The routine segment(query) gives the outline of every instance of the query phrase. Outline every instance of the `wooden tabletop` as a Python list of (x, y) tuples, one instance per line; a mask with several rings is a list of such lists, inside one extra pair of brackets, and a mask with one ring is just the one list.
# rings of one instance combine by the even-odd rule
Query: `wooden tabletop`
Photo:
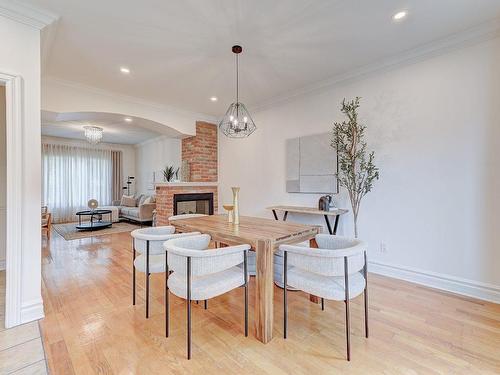
[(349, 211), (346, 209), (335, 208), (329, 211), (320, 210), (314, 207), (293, 206), (279, 205), (268, 207), (266, 208), (269, 210), (286, 211), (291, 212), (308, 214), (323, 215), (335, 216), (344, 214)]
[(170, 224), (176, 227), (180, 232), (197, 231), (209, 234), (215, 239), (226, 244), (236, 244), (247, 243), (255, 248), (259, 240), (271, 241), (276, 247), (284, 243), (290, 243), (302, 241), (311, 238), (320, 231), (321, 226), (306, 225), (280, 221), (264, 218), (241, 216), (239, 226), (228, 222), (227, 215), (210, 215), (210, 216), (190, 218), (170, 221)]

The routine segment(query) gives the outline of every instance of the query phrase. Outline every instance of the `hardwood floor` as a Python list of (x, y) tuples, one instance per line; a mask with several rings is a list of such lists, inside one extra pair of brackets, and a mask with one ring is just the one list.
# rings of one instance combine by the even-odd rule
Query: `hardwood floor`
[[(186, 311), (184, 302), (171, 295), (171, 337), (164, 338), (164, 276), (152, 275), (151, 317), (146, 321), (144, 307), (144, 275), (138, 273), (138, 305), (132, 306), (131, 289), (131, 240), (128, 232), (68, 242), (54, 232), (50, 242), (43, 247), (43, 293), (46, 317), (40, 324), (50, 370), (52, 374), (249, 374), (324, 374), (341, 373), (364, 374), (489, 374), (500, 373), (500, 305), (446, 293), (393, 279), (370, 274), (370, 339), (364, 339), (362, 296), (351, 302), (352, 361), (345, 361), (344, 303), (327, 301), (325, 311), (309, 301), (308, 295), (300, 292), (289, 292), (289, 336), (285, 341), (282, 337), (282, 290), (275, 287), (274, 338), (267, 346), (257, 340), (252, 330), (248, 338), (244, 338), (243, 315), (243, 288), (209, 301), (208, 311), (193, 303), (193, 360), (186, 360)], [(253, 303), (254, 284), (252, 280), (250, 304)], [(250, 327), (253, 322), (253, 308), (250, 308)]]
[(38, 322), (36, 321), (7, 329), (5, 327), (5, 301), (6, 271), (0, 271), (0, 374), (4, 374), (21, 375), (21, 374), (40, 375), (47, 374), (47, 368)]

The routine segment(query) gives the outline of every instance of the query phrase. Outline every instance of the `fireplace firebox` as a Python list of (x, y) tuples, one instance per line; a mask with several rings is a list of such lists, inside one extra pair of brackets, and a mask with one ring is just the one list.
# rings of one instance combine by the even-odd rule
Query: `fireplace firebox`
[(214, 200), (213, 193), (190, 193), (188, 194), (174, 194), (173, 201), (173, 207), (174, 215), (189, 214), (199, 214), (214, 215)]

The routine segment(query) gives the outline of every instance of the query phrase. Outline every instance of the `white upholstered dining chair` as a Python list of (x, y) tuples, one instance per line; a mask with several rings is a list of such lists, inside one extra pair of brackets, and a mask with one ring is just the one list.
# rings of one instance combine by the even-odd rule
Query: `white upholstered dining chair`
[(283, 251), (284, 299), (284, 339), (287, 337), (287, 285), (322, 298), (322, 309), (324, 309), (324, 299), (345, 302), (346, 314), (346, 328), (347, 360), (350, 361), (350, 318), (349, 301), (363, 293), (364, 297), (365, 323), (365, 335), (368, 339), (368, 310), (367, 277), (366, 244), (360, 240), (325, 234), (318, 234), (315, 238), (318, 248), (312, 248), (288, 245), (281, 245), (279, 250)]
[[(164, 246), (167, 261), (165, 306), (166, 330), (165, 335), (169, 337), (169, 293), (171, 292), (178, 297), (186, 300), (187, 306), (187, 358), (191, 359), (191, 300), (207, 300), (218, 296), (240, 287), (244, 287), (245, 310), (244, 323), (245, 336), (248, 336), (248, 288), (247, 255), (250, 245), (239, 245), (207, 250), (211, 240), (210, 236), (206, 234), (174, 239), (165, 242)], [(243, 269), (239, 268), (239, 264), (243, 264)]]
[[(173, 238), (197, 235), (201, 234), (198, 232), (175, 234), (175, 227), (171, 226), (161, 226), (157, 227), (150, 227), (138, 229), (131, 232), (133, 244), (133, 306), (136, 302), (136, 270), (146, 274), (146, 318), (149, 318), (149, 277), (151, 273), (161, 273), (165, 272), (165, 255), (163, 247), (163, 243), (168, 240)], [(139, 253), (138, 257), (135, 253)]]

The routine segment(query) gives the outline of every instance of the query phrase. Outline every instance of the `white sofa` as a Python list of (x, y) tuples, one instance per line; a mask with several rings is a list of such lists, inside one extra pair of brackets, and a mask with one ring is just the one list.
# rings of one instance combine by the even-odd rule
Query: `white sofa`
[(156, 208), (156, 202), (153, 195), (152, 200), (154, 201), (150, 203), (145, 203), (146, 199), (150, 196), (144, 195), (140, 195), (135, 198), (135, 206), (127, 205), (123, 205), (122, 201), (118, 200), (113, 202), (113, 206), (115, 206), (118, 210), (119, 219), (120, 218), (142, 223), (147, 222), (152, 222), (153, 218), (153, 212)]

